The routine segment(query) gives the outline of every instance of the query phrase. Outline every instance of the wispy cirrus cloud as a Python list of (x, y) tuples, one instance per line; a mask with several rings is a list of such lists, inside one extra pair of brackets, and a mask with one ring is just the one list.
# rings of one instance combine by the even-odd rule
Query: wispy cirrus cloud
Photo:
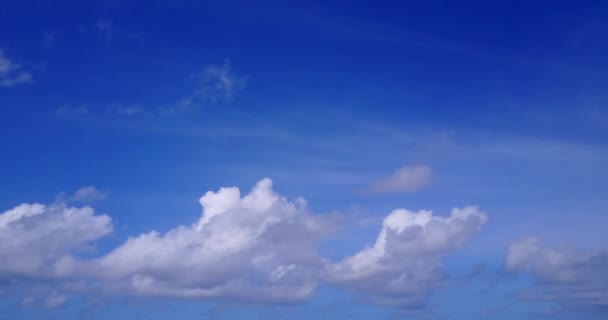
[(26, 68), (21, 64), (17, 62), (13, 59), (8, 57), (0, 47), (0, 86), (5, 87), (11, 87), (22, 84), (33, 83), (33, 77), (31, 71)]
[[(145, 115), (151, 117), (157, 116), (159, 117), (178, 114), (186, 111), (191, 108), (197, 107), (209, 103), (227, 103), (233, 101), (236, 97), (247, 85), (249, 81), (249, 76), (242, 76), (234, 72), (229, 59), (226, 59), (222, 65), (209, 65), (205, 66), (202, 72), (193, 75), (190, 77), (196, 81), (196, 88), (180, 99), (173, 105), (160, 107), (148, 106), (137, 103), (131, 103), (115, 102), (105, 106), (105, 113), (125, 117), (133, 117)], [(87, 105), (74, 105), (64, 104), (56, 110), (56, 116), (62, 118), (77, 118), (90, 115), (99, 115), (103, 112), (104, 108), (98, 106), (94, 108)]]
[(239, 92), (247, 86), (249, 81), (250, 76), (242, 76), (233, 71), (230, 59), (226, 58), (222, 65), (211, 64), (204, 67), (203, 71), (192, 76), (198, 82), (198, 87), (189, 95), (180, 100), (178, 107), (186, 108), (201, 101), (222, 102), (230, 102), (237, 96)]
[(248, 84), (249, 76), (243, 76), (239, 75), (232, 70), (230, 59), (226, 58), (222, 65), (207, 65), (199, 76), (201, 83), (200, 93), (213, 101), (230, 101)]

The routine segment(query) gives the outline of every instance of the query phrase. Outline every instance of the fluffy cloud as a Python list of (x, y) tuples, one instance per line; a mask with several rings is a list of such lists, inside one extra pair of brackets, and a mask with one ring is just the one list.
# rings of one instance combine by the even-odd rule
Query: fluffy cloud
[(505, 261), (505, 267), (509, 270), (515, 272), (524, 272), (533, 275), (537, 280), (536, 285), (526, 292), (525, 296), (530, 299), (556, 302), (568, 307), (583, 307), (608, 312), (608, 278), (606, 274), (608, 270), (608, 251), (587, 251), (570, 247), (547, 247), (537, 238), (527, 238), (513, 243), (509, 246)]
[(425, 304), (431, 291), (440, 285), (445, 276), (441, 266), (442, 257), (458, 248), (478, 232), (487, 221), (487, 215), (474, 206), (453, 209), (449, 217), (434, 216), (432, 212), (423, 210), (416, 212), (403, 209), (395, 210), (385, 218), (380, 232), (374, 245), (359, 252), (332, 266), (328, 273), (328, 281), (349, 287), (360, 293), (367, 295), (381, 303), (406, 307), (419, 307)]
[(426, 165), (417, 165), (413, 166), (405, 166), (398, 169), (393, 174), (378, 181), (372, 186), (371, 191), (378, 193), (411, 192), (419, 190), (429, 185), (432, 179), (432, 169)]
[(77, 208), (67, 206), (63, 204), (44, 205), (40, 204), (23, 204), (0, 214), (0, 269), (0, 278), (59, 278), (72, 272), (71, 268), (74, 262), (72, 255), (76, 251), (86, 249), (88, 244), (112, 232), (111, 219), (105, 215), (95, 215), (93, 209), (89, 207)]
[[(474, 207), (453, 210), (449, 217), (434, 216), (430, 211), (395, 210), (384, 219), (381, 231), (374, 245), (340, 262), (334, 263), (322, 257), (316, 249), (320, 242), (337, 228), (341, 218), (334, 215), (317, 215), (310, 212), (303, 199), (288, 200), (273, 191), (271, 179), (262, 179), (244, 196), (237, 187), (222, 188), (215, 192), (209, 191), (201, 197), (202, 216), (191, 225), (179, 226), (165, 233), (153, 231), (133, 237), (104, 255), (87, 259), (76, 257), (76, 253), (112, 231), (111, 219), (105, 215), (96, 215), (90, 207), (74, 208), (63, 203), (47, 204), (23, 204), (0, 215), (0, 279), (30, 279), (51, 281), (42, 294), (47, 296), (45, 304), (50, 307), (62, 305), (70, 293), (91, 290), (135, 295), (192, 298), (224, 298), (260, 302), (286, 302), (302, 300), (310, 296), (320, 283), (339, 285), (369, 296), (378, 302), (406, 307), (422, 306), (433, 289), (440, 285), (445, 276), (441, 267), (442, 256), (458, 248), (477, 232), (487, 220), (485, 213)], [(68, 203), (98, 194), (96, 189), (88, 187), (67, 198)]]
[(30, 83), (33, 81), (32, 75), (30, 71), (24, 69), (22, 65), (7, 57), (2, 49), (0, 49), (0, 86), (11, 87), (19, 84)]
[(86, 269), (107, 283), (107, 289), (125, 291), (135, 294), (201, 298), (216, 297), (242, 298), (250, 300), (273, 301), (287, 301), (303, 299), (310, 295), (315, 288), (324, 263), (315, 249), (317, 243), (332, 225), (330, 219), (310, 214), (303, 199), (290, 201), (273, 192), (271, 179), (264, 179), (257, 184), (250, 193), (242, 197), (238, 188), (223, 188), (216, 192), (208, 192), (199, 199), (204, 211), (199, 221), (190, 226), (181, 226), (163, 234), (154, 231), (132, 238), (109, 254), (91, 262)]

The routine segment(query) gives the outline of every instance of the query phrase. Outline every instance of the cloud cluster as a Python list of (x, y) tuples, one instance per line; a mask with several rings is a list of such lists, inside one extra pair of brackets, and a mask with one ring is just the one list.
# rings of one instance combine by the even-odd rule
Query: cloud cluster
[(413, 166), (405, 166), (398, 169), (393, 174), (378, 181), (371, 187), (371, 191), (375, 193), (384, 193), (407, 192), (416, 191), (428, 186), (432, 180), (432, 169), (426, 165), (415, 165)]
[(33, 79), (31, 72), (25, 69), (22, 65), (7, 57), (2, 49), (0, 49), (0, 86), (6, 87), (10, 87), (21, 84), (30, 83), (34, 80)]
[[(99, 290), (136, 295), (190, 298), (223, 298), (262, 302), (287, 302), (307, 299), (321, 283), (341, 286), (369, 296), (377, 302), (406, 307), (423, 306), (429, 295), (445, 278), (441, 265), (442, 257), (458, 248), (473, 236), (487, 220), (486, 215), (476, 207), (453, 209), (449, 217), (439, 217), (428, 211), (395, 210), (386, 217), (375, 244), (340, 262), (333, 262), (321, 256), (317, 250), (321, 241), (331, 234), (342, 220), (335, 215), (318, 215), (309, 211), (304, 199), (289, 200), (273, 191), (271, 179), (262, 179), (244, 196), (237, 187), (222, 188), (215, 192), (209, 191), (201, 197), (202, 215), (194, 224), (177, 227), (165, 233), (152, 231), (132, 237), (106, 254), (88, 259), (79, 258), (76, 253), (112, 231), (111, 219), (105, 215), (96, 215), (90, 207), (74, 208), (62, 203), (47, 206), (39, 204), (24, 204), (0, 215), (0, 261), (0, 280), (22, 277), (79, 283), (78, 290)], [(56, 285), (50, 292), (47, 305), (62, 305), (72, 285)], [(98, 194), (95, 188), (82, 189), (69, 199)]]
[(524, 294), (528, 299), (555, 302), (567, 307), (584, 308), (608, 312), (608, 279), (606, 275), (608, 271), (608, 251), (587, 251), (566, 246), (560, 247), (547, 247), (537, 238), (526, 238), (513, 243), (509, 246), (505, 261), (506, 269), (515, 272), (522, 272), (529, 273), (537, 279), (537, 283)]
[(449, 217), (434, 216), (431, 211), (422, 210), (417, 212), (401, 209), (395, 210), (384, 219), (381, 230), (373, 246), (363, 250), (330, 267), (328, 278), (330, 282), (344, 285), (370, 297), (381, 303), (406, 307), (418, 307), (425, 304), (431, 291), (440, 285), (445, 276), (441, 267), (442, 257), (458, 248), (478, 232), (487, 221), (487, 215), (476, 207), (471, 206), (460, 209), (454, 208)]

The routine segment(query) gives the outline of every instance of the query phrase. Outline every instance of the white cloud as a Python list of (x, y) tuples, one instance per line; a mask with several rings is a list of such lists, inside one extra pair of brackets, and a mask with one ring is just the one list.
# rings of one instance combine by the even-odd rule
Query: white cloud
[[(441, 284), (445, 276), (441, 266), (442, 257), (455, 250), (476, 234), (487, 220), (486, 215), (476, 207), (453, 209), (449, 217), (434, 216), (430, 211), (395, 210), (385, 218), (375, 244), (338, 263), (333, 263), (321, 256), (316, 249), (322, 240), (337, 228), (341, 217), (310, 213), (304, 199), (289, 200), (273, 191), (271, 179), (263, 179), (245, 196), (235, 186), (205, 193), (199, 200), (203, 209), (201, 217), (193, 224), (179, 226), (165, 233), (152, 231), (135, 236), (104, 255), (88, 259), (80, 258), (75, 254), (112, 231), (111, 219), (105, 215), (96, 215), (91, 207), (70, 207), (61, 202), (50, 205), (24, 204), (0, 214), (0, 279), (32, 279), (51, 283), (44, 290), (46, 297), (37, 296), (48, 306), (61, 306), (73, 291), (101, 290), (108, 293), (189, 298), (222, 298), (259, 302), (289, 302), (307, 299), (320, 283), (339, 285), (368, 296), (377, 302), (405, 307), (423, 306), (431, 292)], [(100, 195), (93, 186), (81, 189), (66, 201), (88, 201)]]
[(440, 285), (445, 276), (441, 266), (442, 257), (460, 247), (478, 232), (487, 221), (487, 215), (476, 207), (471, 206), (460, 209), (454, 208), (448, 218), (435, 216), (431, 211), (422, 210), (415, 212), (403, 209), (396, 209), (384, 219), (381, 230), (374, 245), (359, 252), (332, 266), (328, 273), (328, 282), (343, 285), (371, 298), (380, 303), (408, 308), (424, 306), (432, 290)]
[(10, 277), (41, 278), (54, 278), (61, 277), (72, 272), (71, 266), (74, 260), (72, 254), (77, 251), (87, 249), (88, 244), (108, 234), (112, 231), (111, 219), (105, 215), (95, 215), (93, 209), (89, 207), (77, 208), (67, 206), (63, 204), (44, 205), (40, 204), (23, 204), (0, 214), (0, 269), (0, 279)]
[(405, 166), (398, 169), (392, 175), (378, 181), (371, 187), (371, 191), (377, 193), (411, 192), (419, 190), (427, 186), (431, 183), (433, 174), (431, 168), (426, 165), (415, 165), (413, 166)]
[(31, 72), (25, 69), (22, 65), (7, 57), (2, 49), (0, 49), (0, 86), (9, 87), (16, 86), (14, 85), (29, 83), (33, 82), (33, 78)]
[(265, 301), (287, 301), (298, 300), (308, 297), (316, 287), (324, 262), (315, 250), (316, 244), (331, 227), (331, 219), (309, 213), (303, 200), (290, 201), (273, 192), (271, 179), (264, 179), (257, 184), (250, 193), (242, 197), (238, 188), (223, 188), (216, 192), (207, 192), (200, 200), (204, 212), (199, 221), (189, 226), (180, 226), (164, 234), (154, 231), (131, 238), (125, 243), (108, 254), (89, 263), (85, 270), (106, 283), (106, 289), (128, 292), (139, 295), (150, 295), (207, 298), (218, 297)]
[(537, 238), (527, 238), (515, 242), (510, 245), (505, 260), (505, 266), (507, 270), (515, 272), (525, 272), (534, 276), (539, 281), (525, 293), (525, 297), (535, 300), (549, 301), (560, 303), (566, 306), (583, 307), (608, 312), (608, 278), (605, 274), (608, 270), (608, 251), (588, 251), (566, 246), (558, 247), (547, 247)]
[(101, 191), (97, 189), (93, 186), (86, 186), (88, 187), (83, 187), (77, 190), (68, 200), (72, 202), (85, 203), (90, 203), (99, 200), (105, 199), (109, 196), (109, 192), (105, 191)]

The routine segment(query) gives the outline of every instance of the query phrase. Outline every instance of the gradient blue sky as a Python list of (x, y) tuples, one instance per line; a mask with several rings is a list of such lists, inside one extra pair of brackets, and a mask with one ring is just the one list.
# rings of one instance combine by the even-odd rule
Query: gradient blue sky
[[(403, 1), (399, 2), (139, 1), (84, 2), (44, 1), (2, 1), (0, 10), (0, 213), (24, 204), (46, 203), (45, 213), (0, 222), (0, 270), (0, 319), (311, 319), (608, 319), (608, 1)], [(49, 271), (65, 256), (85, 264), (102, 260), (143, 233), (187, 229), (201, 218), (200, 196), (223, 187), (238, 187), (243, 197), (263, 178), (272, 178), (274, 191), (296, 204), (298, 196), (307, 200), (304, 216), (328, 228), (318, 241), (302, 244), (322, 257), (324, 267), (314, 267), (315, 290), (296, 301), (258, 300), (258, 291), (221, 293), (208, 297), (184, 298), (177, 294), (149, 294), (122, 288), (118, 277), (111, 289), (99, 284), (109, 280), (75, 270), (60, 274)], [(375, 244), (385, 217), (395, 209), (431, 210), (444, 231), (423, 227), (422, 233), (406, 238), (407, 228), (387, 238), (396, 256), (385, 256), (388, 273), (345, 281), (341, 262)], [(410, 261), (426, 261), (421, 266), (439, 270), (442, 275), (422, 285), (399, 287), (417, 298), (415, 303), (386, 303), (385, 282), (413, 270)], [(70, 233), (86, 224), (68, 225), (63, 210), (91, 206), (97, 216), (111, 216), (111, 230), (88, 239)], [(488, 222), (469, 220), (460, 225), (447, 220), (451, 209), (474, 205)], [(249, 253), (237, 251), (229, 268), (248, 274)], [(433, 251), (419, 248), (437, 234), (454, 243)], [(22, 272), (22, 266), (49, 249), (41, 245), (57, 244), (32, 272)], [(303, 232), (290, 217), (274, 211), (263, 213), (285, 219), (285, 234)], [(185, 282), (166, 267), (161, 274), (182, 290)], [(44, 231), (50, 223), (69, 236), (57, 241), (57, 233)], [(212, 232), (231, 237), (217, 222)], [(147, 272), (143, 268), (124, 275), (132, 278)], [(98, 273), (105, 274), (115, 267), (108, 262)], [(213, 277), (202, 270), (196, 281)], [(255, 255), (269, 249), (256, 244)], [(194, 255), (182, 247), (179, 254)], [(177, 258), (175, 273), (183, 266)], [(397, 299), (404, 291), (389, 294)]]

